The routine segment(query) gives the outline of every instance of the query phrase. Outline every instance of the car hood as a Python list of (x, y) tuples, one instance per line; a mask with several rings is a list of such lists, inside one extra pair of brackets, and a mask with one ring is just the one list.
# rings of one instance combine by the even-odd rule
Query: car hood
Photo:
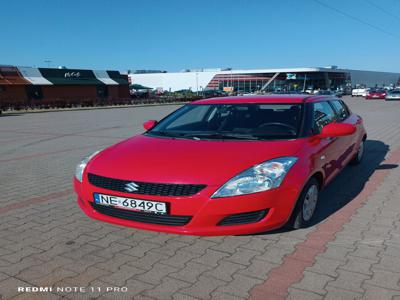
[(215, 185), (221, 185), (235, 175), (254, 165), (274, 158), (286, 156), (295, 156), (300, 149), (304, 139), (281, 141), (216, 141), (161, 138), (139, 135), (115, 145), (103, 151), (92, 159), (87, 166), (88, 172), (102, 176), (113, 178), (136, 181), (162, 183), (200, 184)]

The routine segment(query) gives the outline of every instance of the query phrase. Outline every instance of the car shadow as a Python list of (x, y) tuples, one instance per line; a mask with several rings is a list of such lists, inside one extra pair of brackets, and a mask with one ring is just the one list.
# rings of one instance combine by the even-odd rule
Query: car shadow
[(399, 166), (396, 164), (382, 164), (390, 147), (381, 141), (373, 140), (367, 140), (365, 144), (365, 156), (361, 164), (355, 166), (353, 165), (348, 165), (321, 193), (318, 206), (311, 226), (315, 225), (321, 222), (353, 200), (364, 188), (370, 177), (378, 170), (393, 169)]
[[(350, 202), (364, 189), (365, 185), (376, 170), (380, 170), (393, 169), (399, 167), (397, 164), (381, 164), (389, 150), (389, 146), (381, 141), (373, 140), (367, 140), (365, 144), (365, 155), (361, 164), (355, 166), (351, 165), (346, 166), (321, 193), (316, 211), (312, 221), (309, 227), (316, 225), (323, 221)], [(259, 234), (276, 234), (289, 231), (292, 231), (284, 226), (283, 228)]]

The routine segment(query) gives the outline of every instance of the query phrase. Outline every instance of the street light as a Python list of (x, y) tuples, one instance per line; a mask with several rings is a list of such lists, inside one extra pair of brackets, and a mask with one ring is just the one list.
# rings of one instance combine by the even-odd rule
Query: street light
[(198, 79), (198, 72), (196, 72), (196, 94), (198, 95), (199, 94)]

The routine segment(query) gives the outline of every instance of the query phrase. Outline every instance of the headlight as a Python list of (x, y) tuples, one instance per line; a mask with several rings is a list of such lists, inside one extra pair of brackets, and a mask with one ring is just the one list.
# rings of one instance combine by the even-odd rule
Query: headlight
[(91, 155), (84, 158), (82, 160), (77, 166), (75, 172), (75, 176), (78, 181), (82, 182), (83, 173), (86, 166), (89, 161), (101, 151), (97, 151), (92, 154)]
[(297, 161), (297, 157), (281, 157), (261, 163), (246, 170), (231, 179), (214, 193), (211, 198), (215, 198), (249, 194), (273, 189), (279, 187), (292, 165)]

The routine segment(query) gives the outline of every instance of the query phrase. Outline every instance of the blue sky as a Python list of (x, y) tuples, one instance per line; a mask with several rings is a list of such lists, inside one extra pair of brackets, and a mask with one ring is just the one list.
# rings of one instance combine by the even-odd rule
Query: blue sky
[[(209, 68), (218, 67), (249, 68), (292, 67), (337, 65), (344, 68), (351, 68), (400, 72), (400, 0), (285, 0), (276, 1), (268, 0), (201, 0), (160, 0), (122, 1), (90, 0), (86, 1), (72, 0), (37, 0), (32, 1), (2, 1), (0, 5), (2, 29), (0, 49), (0, 64), (9, 64), (29, 66), (46, 66), (45, 60), (50, 59), (52, 68), (61, 65), (73, 68), (115, 69), (121, 70), (134, 69), (161, 69), (171, 71), (178, 71), (185, 68)], [(385, 33), (340, 14), (316, 2), (327, 4), (389, 33)]]

